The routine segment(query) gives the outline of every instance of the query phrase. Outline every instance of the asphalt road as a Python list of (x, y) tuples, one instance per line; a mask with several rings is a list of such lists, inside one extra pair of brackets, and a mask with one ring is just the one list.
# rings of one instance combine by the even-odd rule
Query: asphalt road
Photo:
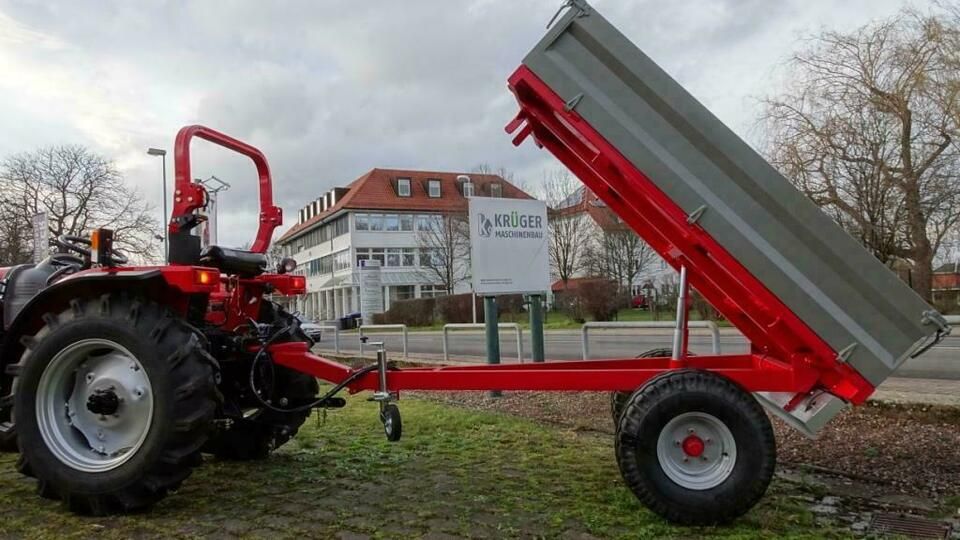
[[(632, 357), (651, 349), (671, 346), (671, 331), (629, 330), (591, 330), (589, 340), (590, 358), (619, 358)], [(956, 380), (960, 380), (960, 336), (951, 336), (920, 357), (908, 360), (896, 373), (898, 377)], [(545, 354), (547, 359), (564, 360), (580, 359), (582, 355), (581, 336), (579, 331), (548, 331), (545, 336)], [(485, 357), (485, 341), (483, 333), (450, 332), (449, 351), (452, 358), (459, 356)], [(412, 356), (419, 354), (443, 355), (442, 338), (440, 332), (409, 332), (408, 353)], [(370, 333), (371, 341), (383, 341), (391, 358), (399, 358), (402, 354), (402, 340), (399, 333)], [(738, 334), (722, 333), (721, 338), (721, 353), (747, 352), (748, 347), (744, 338)], [(501, 336), (501, 356), (505, 359), (518, 357), (514, 332), (502, 331)], [(711, 341), (709, 336), (693, 332), (690, 337), (691, 352), (705, 354), (711, 352)], [(359, 347), (357, 333), (343, 333), (340, 337), (341, 351), (357, 351)], [(326, 350), (334, 349), (332, 335), (327, 331), (319, 348)], [(529, 360), (531, 348), (529, 332), (524, 332), (523, 349), (525, 358)]]

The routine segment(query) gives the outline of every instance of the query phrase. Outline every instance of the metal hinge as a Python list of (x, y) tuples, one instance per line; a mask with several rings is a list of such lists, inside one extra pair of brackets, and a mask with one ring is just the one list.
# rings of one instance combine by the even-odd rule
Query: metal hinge
[(858, 344), (856, 343), (852, 343), (846, 347), (838, 352), (836, 358), (837, 362), (842, 363), (846, 363), (852, 355)]
[(951, 328), (945, 317), (937, 311), (933, 310), (927, 310), (922, 313), (921, 320), (921, 324), (924, 325), (931, 324), (936, 325), (939, 330), (949, 333)]
[(591, 9), (585, 0), (565, 0), (561, 6), (546, 25), (546, 28), (549, 29), (565, 9), (570, 8), (575, 8), (578, 12), (577, 17), (583, 17), (589, 15)]
[(707, 209), (707, 205), (702, 205), (696, 209), (688, 215), (687, 220), (686, 220), (688, 224), (692, 225), (698, 221)]
[(583, 99), (584, 95), (580, 93), (565, 102), (564, 109), (567, 112), (573, 111), (581, 101)]

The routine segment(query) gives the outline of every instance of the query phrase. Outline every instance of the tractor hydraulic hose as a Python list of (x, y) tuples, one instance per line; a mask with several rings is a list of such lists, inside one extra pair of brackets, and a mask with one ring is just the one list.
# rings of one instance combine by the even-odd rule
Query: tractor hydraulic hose
[(298, 412), (311, 409), (320, 405), (334, 396), (351, 383), (368, 373), (377, 369), (377, 365), (375, 364), (359, 369), (337, 384), (332, 389), (315, 401), (308, 404), (292, 408), (283, 408), (277, 407), (268, 402), (261, 397), (257, 390), (255, 380), (256, 367), (264, 356), (267, 354), (267, 348), (278, 338), (286, 333), (290, 332), (291, 328), (289, 326), (280, 330), (264, 342), (252, 361), (249, 376), (249, 384), (250, 388), (258, 402), (264, 407), (276, 412), (285, 413)]

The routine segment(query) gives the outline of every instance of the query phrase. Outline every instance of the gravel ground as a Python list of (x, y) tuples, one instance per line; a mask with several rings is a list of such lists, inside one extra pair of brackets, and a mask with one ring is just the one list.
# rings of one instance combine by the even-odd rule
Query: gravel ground
[[(930, 499), (938, 503), (951, 498), (960, 497), (960, 409), (870, 402), (866, 405), (849, 410), (836, 417), (821, 433), (817, 440), (810, 440), (774, 418), (778, 444), (779, 461), (783, 464), (806, 465), (887, 486), (887, 490)], [(491, 398), (484, 392), (417, 392), (421, 396), (470, 408), (498, 411), (536, 419), (543, 422), (567, 425), (580, 429), (612, 433), (608, 394), (589, 392), (509, 392), (498, 398)]]

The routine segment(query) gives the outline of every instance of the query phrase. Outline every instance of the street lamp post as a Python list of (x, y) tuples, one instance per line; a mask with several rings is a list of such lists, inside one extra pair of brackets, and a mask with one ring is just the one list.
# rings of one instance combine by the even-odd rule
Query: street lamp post
[(168, 218), (167, 205), (166, 168), (166, 150), (155, 148), (148, 148), (147, 153), (148, 155), (161, 157), (162, 163), (162, 187), (163, 193), (162, 197), (163, 205), (163, 216), (161, 222), (163, 229), (164, 253), (164, 261), (168, 261), (168, 229), (167, 222)]

